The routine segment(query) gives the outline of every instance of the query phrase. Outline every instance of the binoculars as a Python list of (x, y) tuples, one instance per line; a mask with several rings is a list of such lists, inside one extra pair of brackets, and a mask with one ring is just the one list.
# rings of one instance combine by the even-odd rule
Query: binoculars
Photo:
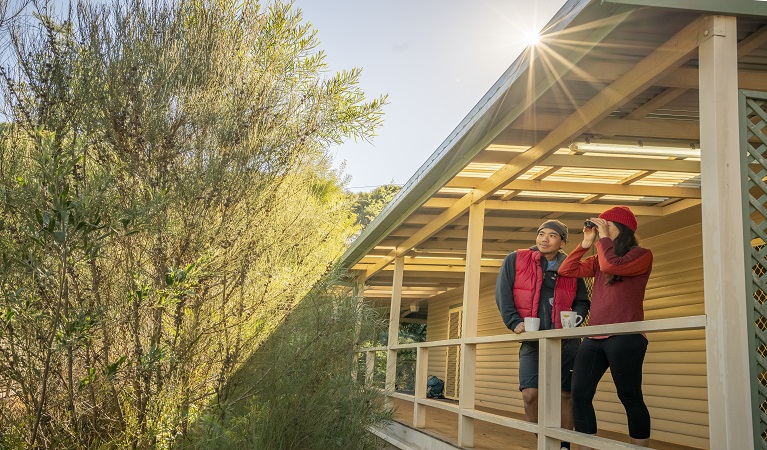
[(584, 223), (584, 227), (589, 228), (593, 228), (597, 225), (590, 220), (586, 220)]

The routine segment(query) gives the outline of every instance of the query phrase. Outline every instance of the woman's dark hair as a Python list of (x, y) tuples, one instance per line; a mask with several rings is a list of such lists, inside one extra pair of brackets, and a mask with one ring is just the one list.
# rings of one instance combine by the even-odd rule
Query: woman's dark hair
[[(613, 241), (613, 249), (616, 256), (623, 256), (633, 248), (638, 246), (638, 240), (634, 232), (626, 226), (617, 222), (612, 222), (619, 229), (619, 234)], [(618, 275), (613, 275), (609, 274), (607, 277), (607, 285), (613, 284), (622, 280), (622, 277)]]

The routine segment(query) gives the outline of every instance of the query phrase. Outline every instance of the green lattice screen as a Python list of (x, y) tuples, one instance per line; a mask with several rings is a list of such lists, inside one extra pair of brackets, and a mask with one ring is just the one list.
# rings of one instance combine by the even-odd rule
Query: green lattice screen
[[(747, 222), (750, 226), (749, 241), (760, 240), (767, 243), (767, 95), (763, 93), (742, 92), (741, 102), (742, 112), (741, 122), (744, 126), (742, 137), (747, 152), (746, 157), (748, 200), (749, 205)], [(755, 369), (754, 373), (755, 417), (759, 417), (759, 427), (756, 431), (759, 435), (757, 448), (767, 449), (767, 269), (767, 245), (752, 246), (750, 253), (750, 264), (752, 268), (751, 285), (748, 292), (753, 292), (753, 335), (751, 354)]]

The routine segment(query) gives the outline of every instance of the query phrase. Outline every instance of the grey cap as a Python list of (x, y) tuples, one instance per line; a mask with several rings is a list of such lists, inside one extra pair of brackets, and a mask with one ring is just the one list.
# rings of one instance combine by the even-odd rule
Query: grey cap
[(568, 231), (568, 227), (563, 223), (557, 220), (552, 219), (545, 222), (538, 227), (538, 233), (542, 229), (546, 228), (554, 230), (559, 233), (563, 241), (567, 242)]

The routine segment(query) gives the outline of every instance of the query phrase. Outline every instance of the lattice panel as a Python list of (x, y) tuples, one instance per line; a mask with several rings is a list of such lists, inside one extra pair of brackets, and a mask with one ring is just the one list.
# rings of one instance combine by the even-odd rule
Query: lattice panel
[(767, 449), (767, 269), (767, 244), (767, 201), (767, 98), (760, 95), (752, 97), (746, 94), (745, 109), (741, 123), (745, 125), (747, 137), (747, 146), (746, 165), (748, 180), (748, 196), (750, 219), (750, 242), (761, 242), (751, 248), (750, 262), (752, 269), (752, 281), (750, 290), (753, 294), (753, 328), (755, 347), (750, 350), (756, 365), (756, 389), (758, 397), (759, 411), (754, 411), (760, 418), (761, 449)]

